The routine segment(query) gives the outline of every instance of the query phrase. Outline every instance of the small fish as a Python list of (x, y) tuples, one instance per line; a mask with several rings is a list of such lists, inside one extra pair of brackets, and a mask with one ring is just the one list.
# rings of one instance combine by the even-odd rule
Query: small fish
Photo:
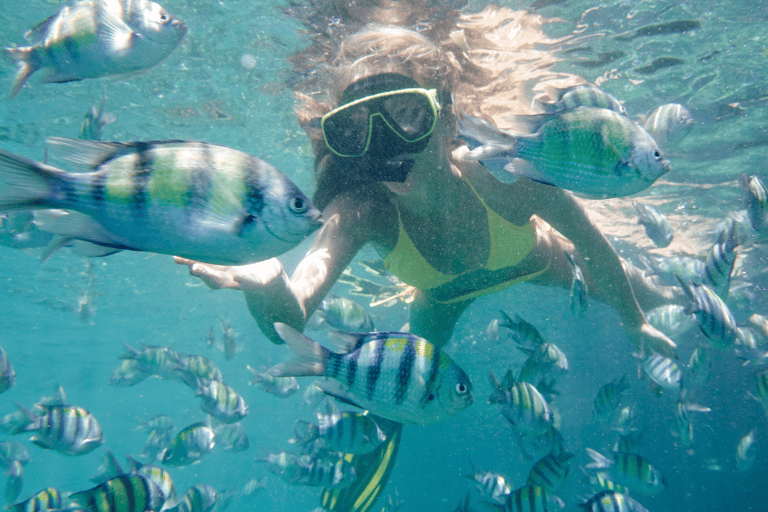
[(749, 176), (742, 173), (738, 177), (739, 183), (743, 191), (744, 205), (752, 228), (756, 231), (761, 231), (765, 226), (768, 209), (768, 190), (757, 175), (753, 175)]
[(561, 499), (552, 495), (547, 489), (537, 486), (527, 485), (520, 488), (513, 490), (507, 497), (504, 508), (505, 512), (551, 512), (565, 508), (565, 506)]
[(499, 326), (510, 330), (512, 338), (519, 344), (524, 344), (527, 340), (536, 346), (543, 345), (545, 341), (535, 326), (522, 319), (519, 315), (515, 314), (511, 317), (501, 310), (500, 311), (504, 323), (500, 323)]
[(754, 394), (750, 393), (749, 395), (759, 403), (760, 403), (763, 408), (766, 415), (768, 415), (768, 370), (762, 370), (755, 373), (755, 390)]
[(87, 490), (70, 495), (67, 499), (67, 510), (75, 510), (87, 512), (142, 512), (152, 510), (159, 510), (163, 503), (163, 498), (159, 489), (152, 481), (145, 477), (133, 474), (123, 474)]
[(222, 318), (220, 319), (223, 338), (222, 342), (225, 356), (225, 360), (230, 360), (234, 357), (237, 347), (236, 336), (234, 330), (229, 322)]
[(215, 442), (221, 446), (225, 451), (234, 452), (239, 452), (248, 449), (250, 445), (246, 431), (240, 422), (235, 423), (219, 425), (213, 428), (215, 435)]
[(592, 461), (586, 468), (606, 469), (612, 481), (628, 488), (633, 492), (645, 495), (656, 495), (668, 486), (666, 481), (658, 469), (651, 464), (648, 460), (637, 454), (623, 452), (615, 453), (612, 460), (589, 448), (585, 448)]
[(768, 338), (768, 318), (759, 314), (755, 313), (750, 316), (748, 320), (751, 325), (757, 328), (764, 337)]
[(20, 461), (12, 461), (4, 473), (7, 477), (6, 486), (5, 485), (4, 496), (7, 503), (14, 503), (20, 494), (23, 484), (23, 467)]
[(293, 395), (299, 388), (299, 383), (295, 377), (275, 377), (264, 371), (259, 371), (247, 364), (247, 368), (251, 371), (254, 376), (253, 380), (249, 382), (249, 385), (259, 384), (264, 391), (281, 398), (286, 398)]
[(685, 106), (675, 103), (670, 103), (659, 106), (642, 118), (641, 123), (643, 127), (661, 147), (667, 148), (679, 144), (690, 132), (695, 123), (694, 119), (690, 112)]
[(704, 346), (699, 346), (694, 349), (691, 355), (689, 362), (689, 368), (691, 379), (691, 384), (700, 387), (704, 387), (709, 377), (711, 366), (711, 355), (708, 347)]
[(171, 445), (162, 455), (162, 463), (172, 466), (184, 466), (199, 462), (202, 456), (210, 452), (213, 448), (215, 444), (215, 434), (209, 422), (198, 422), (187, 427), (180, 431), (174, 439)]
[(230, 386), (222, 382), (198, 379), (198, 384), (196, 392), (196, 396), (201, 398), (201, 409), (223, 423), (233, 423), (238, 422), (248, 415), (248, 408), (243, 398)]
[(91, 452), (104, 442), (101, 429), (95, 417), (82, 407), (64, 405), (62, 406), (45, 406), (43, 415), (37, 416), (20, 406), (19, 407), (28, 416), (28, 424), (11, 433), (34, 432), (30, 440), (39, 447), (52, 450), (67, 455), (81, 455)]
[(535, 386), (527, 382), (515, 382), (508, 371), (503, 383), (499, 383), (493, 374), (489, 372), (492, 392), (488, 399), (488, 403), (503, 404), (501, 413), (522, 434), (536, 437), (544, 435), (550, 432), (553, 426), (553, 419), (551, 411), (547, 402)]
[(653, 258), (646, 256), (640, 256), (641, 260), (649, 272), (662, 278), (663, 284), (672, 285), (677, 285), (676, 279), (679, 277), (689, 282), (701, 284), (704, 278), (706, 263), (698, 258), (686, 256), (678, 256), (659, 258)]
[(672, 304), (668, 304), (660, 306), (649, 311), (645, 315), (646, 321), (651, 325), (666, 335), (672, 337), (678, 337), (697, 325), (698, 323), (694, 315), (686, 313), (686, 307), (682, 305)]
[(159, 466), (144, 464), (137, 461), (130, 456), (126, 456), (130, 467), (130, 474), (140, 476), (145, 478), (157, 487), (162, 503), (175, 496), (175, 487), (169, 472)]
[(268, 373), (278, 377), (293, 376), (324, 376), (330, 379), (314, 383), (325, 392), (346, 402), (368, 410), (379, 416), (403, 423), (424, 425), (442, 421), (472, 405), (472, 386), (468, 377), (443, 351), (423, 338), (406, 333), (388, 332), (362, 334), (336, 333), (334, 352), (329, 350), (285, 324), (276, 323), (274, 328), (294, 353), (294, 359), (271, 368)]
[(609, 421), (613, 416), (621, 401), (625, 392), (630, 388), (625, 374), (621, 377), (604, 385), (599, 389), (594, 401), (594, 407), (593, 414), (596, 420), (603, 422)]
[(687, 296), (691, 299), (691, 303), (686, 307), (686, 313), (693, 313), (697, 318), (699, 327), (715, 348), (722, 350), (727, 349), (735, 344), (738, 336), (737, 325), (732, 313), (726, 304), (715, 292), (705, 285), (689, 284), (682, 280), (679, 281)]
[(209, 348), (214, 346), (216, 345), (216, 341), (215, 328), (213, 327), (209, 327), (206, 331), (206, 341)]
[(612, 447), (613, 452), (637, 453), (638, 449), (642, 442), (642, 438), (644, 434), (644, 430), (625, 430), (619, 437)]
[(500, 323), (498, 318), (493, 318), (489, 323), (486, 329), (485, 333), (488, 340), (495, 342), (499, 341), (499, 327)]
[(29, 452), (25, 446), (16, 441), (2, 441), (0, 444), (0, 460), (8, 464), (14, 461), (18, 461), (22, 464), (28, 464), (31, 460)]
[(24, 36), (32, 45), (23, 47), (4, 48), (4, 54), (17, 63), (18, 70), (11, 91), (11, 97), (15, 96), (30, 76), (39, 69), (46, 72), (43, 82), (66, 82), (111, 75), (123, 75), (149, 69), (167, 57), (178, 45), (186, 33), (187, 26), (155, 2), (147, 0), (80, 0), (63, 7), (55, 14), (31, 29)]
[(216, 505), (219, 494), (212, 486), (205, 484), (196, 484), (188, 489), (184, 496), (169, 499), (162, 507), (162, 512), (211, 512)]
[(475, 481), (482, 494), (491, 501), (502, 505), (506, 503), (506, 499), (512, 491), (512, 487), (501, 474), (490, 472), (486, 472), (480, 471), (470, 460), (471, 470), (470, 474), (464, 474), (465, 477)]
[(649, 512), (641, 504), (626, 494), (610, 490), (605, 490), (599, 492), (583, 503), (578, 505), (584, 510), (590, 512)]
[(730, 222), (728, 226), (725, 230), (721, 231), (717, 241), (712, 247), (708, 253), (705, 264), (705, 270), (703, 283), (709, 286), (721, 299), (726, 300), (729, 292), (731, 277), (737, 256), (735, 250), (739, 244), (737, 237), (735, 222)]
[(93, 314), (94, 310), (91, 300), (90, 295), (86, 292), (82, 292), (78, 297), (78, 298), (75, 310), (81, 322), (89, 322)]
[(387, 440), (385, 435), (370, 415), (364, 413), (346, 412), (340, 412), (332, 402), (328, 401), (325, 413), (317, 413), (318, 423), (314, 424), (301, 420), (297, 420), (294, 427), (295, 437), (294, 443), (304, 446), (317, 440), (322, 448), (331, 451), (356, 454), (370, 453)]
[(48, 141), (48, 153), (60, 152), (62, 158), (83, 172), (67, 172), (0, 150), (0, 210), (62, 208), (81, 213), (69, 220), (65, 218), (51, 231), (63, 236), (118, 250), (144, 251), (176, 255), (211, 263), (237, 265), (269, 259), (292, 248), (321, 225), (320, 213), (303, 193), (284, 175), (264, 161), (227, 147), (199, 142), (172, 141), (112, 143), (55, 138)]
[(356, 332), (365, 333), (375, 331), (373, 322), (370, 316), (363, 306), (352, 300), (342, 296), (330, 295), (322, 300), (315, 313), (318, 319), (316, 323), (318, 328), (329, 326), (335, 329), (347, 332)]
[(98, 110), (93, 104), (85, 115), (85, 119), (80, 131), (79, 138), (84, 140), (101, 141), (102, 137), (102, 131), (103, 127), (113, 123), (118, 119), (114, 114), (103, 111), (105, 99), (105, 93), (102, 97)]
[(570, 460), (575, 456), (570, 453), (550, 453), (536, 462), (530, 471), (525, 485), (542, 487), (549, 491), (554, 491), (561, 487), (569, 473), (570, 467)]
[(149, 431), (169, 432), (173, 430), (173, 421), (168, 415), (162, 414), (154, 416), (148, 420), (141, 422), (137, 429)]
[(557, 378), (568, 371), (569, 365), (567, 358), (563, 352), (555, 345), (551, 343), (545, 343), (532, 349), (526, 349), (522, 347), (517, 348), (529, 355), (520, 371), (517, 380), (521, 382), (532, 382), (538, 374), (540, 376), (548, 375), (552, 377), (552, 386)]
[(765, 340), (753, 329), (749, 327), (737, 327), (736, 331), (737, 335), (735, 340), (737, 356), (745, 361), (745, 365), (751, 362), (757, 365), (763, 364), (768, 357), (768, 353), (765, 349)]
[(667, 218), (654, 207), (650, 205), (641, 204), (634, 201), (630, 202), (637, 212), (638, 216), (638, 224), (643, 225), (647, 236), (652, 240), (657, 247), (663, 248), (668, 246), (672, 242), (674, 232)]
[(137, 349), (125, 343), (123, 344), (128, 351), (119, 357), (124, 360), (134, 360), (138, 363), (137, 368), (140, 372), (165, 378), (172, 379), (178, 377), (177, 370), (181, 364), (181, 359), (179, 354), (171, 348), (162, 346), (141, 345), (141, 349)]
[(34, 512), (59, 511), (62, 505), (60, 492), (52, 487), (39, 492), (25, 501), (8, 506), (7, 509), (10, 512)]
[(259, 492), (265, 488), (266, 484), (266, 478), (259, 479), (252, 479), (247, 482), (243, 487), (242, 491), (242, 495), (248, 497), (255, 497)]
[(644, 373), (655, 383), (662, 388), (673, 391), (680, 391), (682, 384), (682, 373), (679, 367), (675, 361), (669, 358), (654, 353), (647, 358), (642, 366)]
[(0, 346), (0, 393), (4, 392), (14, 385), (16, 378), (16, 374), (12, 366), (5, 350)]
[(265, 462), (268, 470), (272, 473), (280, 477), (286, 482), (291, 483), (301, 477), (301, 469), (298, 462), (299, 455), (289, 452), (272, 453), (262, 447), (262, 455), (254, 459), (258, 462)]
[(315, 457), (308, 455), (303, 455), (296, 460), (300, 471), (297, 478), (288, 483), (294, 484), (318, 487), (323, 487), (329, 489), (341, 489), (349, 487), (356, 479), (356, 473), (353, 465), (343, 457), (321, 458)]
[(570, 252), (563, 251), (571, 266), (573, 277), (570, 296), (570, 309), (571, 313), (577, 316), (583, 317), (588, 306), (588, 287), (582, 270), (575, 257)]
[(97, 470), (99, 472), (89, 478), (90, 481), (97, 484), (103, 483), (124, 473), (123, 470), (110, 450), (106, 449), (103, 452), (103, 461)]
[(209, 359), (201, 355), (183, 354), (179, 353), (179, 363), (177, 371), (180, 375), (181, 380), (189, 385), (193, 382), (196, 388), (196, 379), (201, 379), (205, 380), (223, 382), (223, 377), (219, 368)]
[(560, 92), (557, 102), (547, 107), (547, 110), (551, 112), (568, 109), (574, 109), (581, 106), (594, 107), (606, 109), (613, 111), (621, 115), (627, 116), (626, 109), (621, 102), (609, 93), (591, 84), (583, 84), (565, 89)]
[(530, 179), (594, 197), (621, 197), (633, 194), (645, 189), (670, 170), (669, 164), (650, 135), (635, 122), (622, 115), (607, 109), (581, 106), (574, 109), (540, 115), (537, 131), (529, 135), (516, 135), (500, 130), (481, 120), (471, 120), (467, 115), (461, 122), (483, 145), (470, 151), (465, 158), (480, 161), (499, 159), (510, 162), (517, 157), (530, 162), (533, 166), (505, 166), (506, 175), (497, 173), (496, 178), (509, 182), (509, 173), (522, 175)]
[(755, 436), (755, 431), (754, 429), (748, 433), (748, 434), (741, 438), (737, 446), (736, 455), (737, 468), (742, 471), (747, 471), (752, 468), (756, 457)]
[(162, 460), (163, 455), (168, 451), (172, 443), (171, 435), (171, 431), (157, 430), (153, 429), (149, 433), (143, 448), (142, 454), (150, 461)]

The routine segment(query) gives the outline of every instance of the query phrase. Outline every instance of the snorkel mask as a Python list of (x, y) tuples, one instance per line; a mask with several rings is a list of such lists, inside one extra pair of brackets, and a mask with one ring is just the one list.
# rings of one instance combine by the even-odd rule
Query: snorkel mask
[(385, 73), (368, 77), (352, 83), (343, 93), (340, 106), (323, 116), (320, 123), (326, 145), (337, 156), (345, 158), (366, 157), (377, 180), (386, 181), (404, 181), (413, 164), (413, 160), (401, 156), (422, 152), (427, 145), (437, 123), (440, 107), (435, 89), (423, 89), (414, 79), (395, 73)]

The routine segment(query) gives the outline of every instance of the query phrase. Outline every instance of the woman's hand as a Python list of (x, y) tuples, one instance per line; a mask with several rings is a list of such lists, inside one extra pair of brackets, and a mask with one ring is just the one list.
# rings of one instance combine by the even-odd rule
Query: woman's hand
[(678, 359), (677, 346), (669, 337), (646, 322), (644, 322), (637, 331), (629, 331), (628, 335), (639, 351), (639, 355), (644, 358), (648, 356), (651, 351), (673, 359)]

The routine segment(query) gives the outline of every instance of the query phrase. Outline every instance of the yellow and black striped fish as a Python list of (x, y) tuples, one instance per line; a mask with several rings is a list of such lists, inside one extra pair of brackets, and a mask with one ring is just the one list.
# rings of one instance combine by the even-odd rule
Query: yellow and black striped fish
[(163, 497), (159, 489), (152, 481), (145, 477), (133, 474), (123, 474), (90, 489), (73, 494), (67, 499), (68, 509), (86, 512), (142, 512), (159, 509), (163, 504)]
[(61, 496), (57, 489), (51, 487), (39, 492), (30, 498), (22, 502), (7, 506), (8, 512), (35, 512), (58, 511), (61, 506)]
[(82, 240), (114, 250), (144, 251), (175, 255), (211, 263), (237, 265), (269, 259), (292, 248), (320, 226), (320, 212), (288, 178), (268, 163), (234, 149), (202, 142), (172, 141), (113, 143), (54, 138), (48, 141), (48, 155), (66, 162), (80, 172), (68, 172), (0, 149), (0, 210), (39, 208), (75, 211), (72, 215), (51, 216), (41, 228), (68, 239)]

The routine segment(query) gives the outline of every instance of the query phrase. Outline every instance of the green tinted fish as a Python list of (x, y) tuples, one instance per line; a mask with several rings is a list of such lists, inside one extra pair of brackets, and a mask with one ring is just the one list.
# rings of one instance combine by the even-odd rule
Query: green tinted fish
[(697, 320), (693, 315), (686, 313), (686, 306), (675, 304), (668, 304), (652, 309), (645, 314), (646, 321), (654, 327), (668, 336), (673, 337), (680, 336), (692, 328), (697, 325)]
[(314, 383), (328, 394), (368, 410), (372, 413), (398, 422), (424, 425), (444, 420), (472, 405), (472, 386), (466, 374), (440, 349), (423, 338), (406, 333), (386, 332), (362, 334), (336, 333), (336, 345), (333, 352), (322, 346), (285, 324), (276, 323), (274, 328), (294, 353), (294, 358), (267, 371), (274, 376), (325, 376), (329, 379)]
[(689, 362), (689, 368), (691, 379), (691, 384), (695, 386), (702, 387), (705, 385), (709, 377), (709, 373), (711, 368), (711, 355), (708, 347), (702, 346), (698, 346), (692, 353)]
[(7, 468), (4, 473), (7, 477), (4, 495), (7, 503), (14, 503), (20, 494), (23, 484), (23, 478), (24, 474), (21, 462), (17, 460), (14, 460), (9, 463)]
[(503, 385), (497, 381), (493, 374), (489, 373), (493, 393), (489, 397), (488, 402), (502, 405), (502, 414), (522, 435), (537, 436), (545, 435), (551, 431), (553, 426), (553, 418), (548, 404), (536, 387), (527, 382), (510, 382), (508, 375)]
[[(537, 130), (529, 135), (514, 135), (488, 125), (479, 129), (487, 133), (474, 137), (484, 143), (466, 154), (467, 159), (481, 161), (499, 159), (511, 162), (517, 157), (528, 161), (534, 166), (506, 166), (505, 171), (537, 181), (595, 197), (622, 197), (636, 193), (648, 187), (669, 170), (669, 164), (650, 135), (635, 122), (622, 115), (607, 109), (581, 106), (575, 109), (541, 115)], [(495, 177), (508, 182), (510, 176), (497, 173)], [(461, 122), (467, 124), (468, 118)]]
[(61, 497), (59, 492), (53, 487), (48, 488), (39, 492), (30, 498), (22, 502), (11, 505), (6, 507), (9, 512), (35, 512), (58, 511), (61, 506)]
[(741, 173), (738, 178), (739, 183), (743, 191), (744, 205), (751, 225), (754, 230), (760, 231), (765, 227), (766, 215), (768, 211), (768, 190), (758, 176), (753, 175), (749, 176), (745, 174)]
[(609, 421), (613, 416), (621, 401), (625, 392), (630, 388), (625, 374), (621, 377), (604, 385), (599, 389), (594, 401), (594, 407), (593, 414), (596, 420), (603, 422)]
[(0, 150), (0, 209), (62, 208), (80, 213), (74, 216), (64, 216), (52, 221), (45, 229), (68, 238), (82, 240), (116, 250), (145, 251), (176, 255), (211, 263), (237, 265), (268, 259), (293, 247), (320, 226), (320, 213), (309, 200), (288, 178), (266, 162), (230, 148), (199, 142), (174, 141), (113, 143), (59, 139), (49, 139), (48, 154), (60, 153), (59, 159), (69, 162), (83, 172), (68, 172)]
[(579, 505), (583, 510), (590, 512), (649, 512), (640, 503), (623, 493), (610, 490), (605, 490), (599, 492), (583, 503)]
[(123, 344), (127, 351), (119, 357), (124, 360), (133, 360), (138, 363), (136, 367), (140, 372), (165, 378), (176, 378), (178, 369), (181, 363), (180, 355), (170, 347), (141, 345), (141, 349), (137, 349), (125, 343)]
[(682, 381), (682, 373), (679, 367), (675, 361), (655, 353), (646, 358), (642, 366), (643, 371), (651, 380), (659, 386), (667, 390), (678, 391), (681, 389)]
[(544, 345), (545, 341), (535, 326), (526, 321), (516, 314), (511, 317), (502, 310), (500, 311), (503, 321), (499, 323), (499, 327), (503, 327), (511, 331), (511, 335), (518, 344), (523, 344), (528, 341), (537, 346)]
[(585, 467), (606, 470), (610, 476), (611, 481), (628, 488), (633, 492), (646, 495), (656, 495), (668, 486), (661, 473), (648, 460), (637, 454), (624, 452), (615, 453), (612, 460), (591, 449), (586, 447), (587, 452), (593, 461)]
[(536, 462), (531, 469), (529, 473), (526, 485), (543, 487), (549, 491), (557, 490), (563, 484), (569, 473), (570, 467), (570, 460), (574, 455), (570, 453), (550, 453)]
[(259, 371), (248, 365), (247, 368), (251, 371), (254, 376), (253, 380), (249, 382), (249, 385), (259, 384), (263, 390), (280, 398), (285, 398), (294, 394), (300, 387), (298, 382), (295, 377), (275, 377), (263, 371)]
[(196, 484), (188, 489), (183, 496), (169, 499), (163, 506), (163, 512), (211, 512), (216, 505), (219, 494), (212, 486), (205, 484)]
[(354, 301), (345, 297), (340, 296), (330, 295), (321, 302), (315, 314), (318, 318), (318, 327), (329, 326), (335, 329), (350, 332), (369, 332), (374, 331), (374, 326), (371, 318), (367, 311), (361, 305)]
[(219, 444), (225, 451), (238, 452), (248, 449), (250, 445), (246, 431), (240, 422), (225, 424), (214, 427), (215, 438), (215, 442)]
[(198, 462), (202, 457), (213, 449), (215, 442), (215, 435), (210, 425), (210, 422), (198, 422), (185, 428), (176, 435), (171, 445), (162, 455), (162, 463), (173, 466), (184, 466)]
[(289, 483), (317, 487), (322, 487), (330, 489), (341, 489), (349, 487), (356, 479), (356, 474), (353, 464), (342, 457), (320, 458), (308, 455), (302, 455), (297, 460), (299, 471), (299, 477)]
[(156, 3), (148, 0), (80, 0), (63, 7), (55, 14), (28, 31), (25, 37), (32, 45), (24, 47), (4, 48), (4, 53), (17, 63), (18, 69), (10, 95), (16, 95), (31, 74), (39, 70), (45, 70), (44, 82), (66, 82), (102, 76), (125, 74), (146, 70), (157, 64), (165, 58), (177, 47), (187, 30), (186, 25)]
[(736, 224), (732, 221), (725, 230), (721, 231), (716, 242), (708, 253), (705, 264), (704, 283), (722, 299), (726, 300), (729, 292), (731, 277), (734, 267), (737, 254), (735, 250), (739, 244), (736, 231)]
[(647, 236), (653, 241), (656, 246), (661, 248), (666, 247), (672, 242), (674, 232), (667, 218), (654, 207), (650, 205), (641, 204), (634, 201), (630, 202), (637, 212), (638, 216), (638, 224), (643, 225)]
[(557, 497), (551, 494), (544, 488), (537, 486), (528, 485), (512, 491), (507, 497), (504, 509), (505, 512), (553, 512), (564, 508), (564, 503)]
[(162, 502), (176, 495), (173, 481), (170, 473), (161, 467), (153, 465), (144, 464), (137, 461), (128, 455), (127, 459), (130, 466), (130, 474), (142, 476), (154, 484), (157, 488), (161, 498)]
[(300, 420), (296, 421), (294, 430), (296, 437), (292, 441), (300, 445), (305, 446), (317, 440), (322, 448), (331, 451), (356, 454), (364, 454), (373, 451), (386, 440), (386, 436), (368, 413), (340, 412), (331, 401), (328, 405), (324, 413), (317, 413), (318, 423), (314, 424)]
[(185, 354), (179, 353), (179, 365), (177, 371), (181, 375), (181, 379), (186, 383), (191, 382), (196, 378), (212, 381), (223, 382), (223, 377), (219, 368), (209, 359), (201, 355)]
[(643, 127), (654, 139), (662, 148), (679, 144), (690, 132), (695, 123), (694, 119), (690, 112), (685, 106), (675, 103), (670, 103), (658, 107), (649, 113), (642, 119), (641, 123)]
[(639, 257), (649, 272), (662, 278), (664, 284), (673, 285), (677, 284), (676, 277), (680, 277), (689, 282), (702, 283), (705, 270), (705, 262), (696, 257), (680, 256), (676, 256), (660, 258), (655, 258), (642, 255)]
[(150, 372), (146, 372), (143, 370), (139, 361), (130, 359), (123, 359), (110, 376), (109, 384), (114, 386), (123, 387), (128, 387), (136, 385), (152, 375)]
[(86, 512), (142, 512), (160, 509), (163, 504), (163, 498), (157, 486), (150, 480), (142, 476), (133, 474), (124, 474), (109, 480), (93, 488), (70, 495), (67, 499), (68, 510), (76, 510)]
[(198, 379), (198, 384), (196, 392), (196, 396), (201, 397), (201, 409), (223, 423), (234, 423), (243, 419), (248, 413), (248, 408), (243, 398), (230, 386), (222, 382)]
[(730, 309), (716, 293), (704, 284), (689, 284), (682, 280), (678, 280), (691, 302), (686, 308), (686, 313), (693, 313), (697, 318), (699, 327), (715, 348), (722, 350), (728, 349), (734, 345), (738, 337), (737, 324)]

